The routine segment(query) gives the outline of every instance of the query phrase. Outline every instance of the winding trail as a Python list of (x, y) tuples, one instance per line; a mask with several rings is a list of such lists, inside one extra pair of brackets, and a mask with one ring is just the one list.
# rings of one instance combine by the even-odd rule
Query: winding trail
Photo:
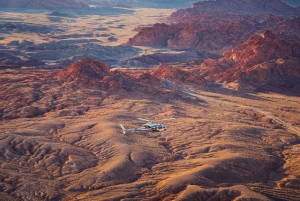
[(166, 79), (163, 79), (163, 82), (168, 86), (175, 89), (179, 90), (184, 93), (188, 94), (195, 97), (201, 98), (201, 99), (210, 101), (221, 104), (225, 104), (237, 107), (241, 107), (249, 109), (263, 114), (269, 117), (278, 123), (291, 130), (298, 134), (299, 137), (300, 135), (300, 129), (284, 121), (270, 113), (265, 111), (258, 108), (253, 107), (240, 104), (227, 101), (219, 100), (215, 98), (209, 97), (202, 95), (196, 93), (192, 90), (180, 87), (175, 85), (170, 81)]

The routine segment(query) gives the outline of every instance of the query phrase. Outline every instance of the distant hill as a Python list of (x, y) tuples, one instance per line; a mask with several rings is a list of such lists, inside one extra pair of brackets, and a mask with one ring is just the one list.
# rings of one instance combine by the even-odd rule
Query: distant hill
[(79, 2), (75, 0), (62, 0), (64, 1), (58, 0), (0, 0), (0, 7), (3, 8), (17, 8), (36, 9), (48, 9), (67, 8), (78, 8), (87, 7), (87, 5), (81, 2)]
[(297, 37), (300, 30), (299, 19), (299, 9), (291, 7), (283, 3), (279, 0), (264, 0), (260, 1), (244, 0), (240, 1), (234, 0), (218, 0), (216, 1), (207, 1), (195, 3), (191, 8), (181, 9), (171, 14), (169, 19), (175, 22), (171, 24), (159, 23), (155, 24), (151, 27), (144, 27), (133, 37), (128, 40), (127, 45), (161, 47), (167, 47), (190, 50), (197, 50), (203, 52), (221, 55), (226, 51), (245, 41), (253, 34), (263, 34), (267, 29), (283, 37)]

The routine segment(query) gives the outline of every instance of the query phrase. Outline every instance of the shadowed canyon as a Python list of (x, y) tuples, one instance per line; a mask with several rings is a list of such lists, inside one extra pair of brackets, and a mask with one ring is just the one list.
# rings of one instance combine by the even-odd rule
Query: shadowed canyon
[[(124, 1), (80, 0), (54, 1), (0, 0), (0, 196), (0, 201), (39, 200), (128, 200), (227, 201), (296, 201), (300, 199), (300, 29), (300, 10), (296, 1), (264, 0), (247, 0), (187, 1), (183, 3), (177, 0), (149, 1)], [(146, 123), (143, 119), (152, 120), (167, 127), (164, 132), (134, 131), (129, 129), (141, 127)], [(122, 131), (120, 124), (129, 130)]]

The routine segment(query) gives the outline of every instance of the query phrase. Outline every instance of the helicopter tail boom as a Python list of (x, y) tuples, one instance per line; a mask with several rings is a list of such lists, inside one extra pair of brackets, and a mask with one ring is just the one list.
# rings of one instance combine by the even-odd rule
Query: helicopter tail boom
[(125, 128), (121, 123), (120, 126), (122, 129), (124, 135), (125, 135), (127, 130)]

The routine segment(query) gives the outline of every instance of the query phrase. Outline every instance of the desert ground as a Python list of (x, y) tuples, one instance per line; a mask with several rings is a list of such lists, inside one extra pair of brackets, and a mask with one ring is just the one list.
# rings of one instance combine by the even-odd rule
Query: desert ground
[[(38, 36), (36, 33), (11, 33), (6, 36), (2, 42), (5, 45), (19, 39), (20, 44), (23, 40), (28, 40), (38, 44), (45, 43), (45, 41), (57, 41), (58, 39), (62, 39), (66, 42), (72, 43), (73, 39), (92, 40), (96, 45), (98, 40), (99, 44), (114, 46), (127, 42), (128, 38), (129, 38), (136, 34), (135, 28), (143, 25), (144, 26), (151, 25), (162, 20), (176, 10), (172, 9), (138, 8), (131, 9), (117, 8), (108, 8), (91, 8), (85, 11), (70, 9), (60, 9), (56, 11), (46, 10), (41, 10), (37, 12), (36, 10), (27, 10), (27, 12), (17, 12), (13, 10), (9, 11), (2, 11), (1, 14), (2, 22), (16, 22), (39, 26), (41, 27), (40, 33), (47, 30), (41, 28), (52, 27), (53, 29), (47, 34)], [(109, 36), (117, 39), (109, 41)]]
[[(1, 73), (1, 97), (11, 96), (1, 99), (1, 105), (12, 105), (2, 110), (0, 150), (1, 170), (0, 178), (1, 200), (209, 200), (293, 200), (299, 200), (299, 155), (300, 149), (299, 114), (300, 97), (287, 94), (267, 93), (260, 92), (244, 93), (236, 91), (227, 91), (223, 88), (209, 86), (189, 85), (174, 81), (171, 83), (164, 81), (159, 85), (160, 94), (169, 94), (165, 96), (139, 91), (127, 91), (121, 90), (110, 92), (91, 87), (70, 87), (68, 83), (58, 84), (54, 81), (40, 83), (39, 78), (54, 72), (47, 70), (38, 71), (28, 70), (8, 70)], [(140, 127), (144, 122), (137, 119), (138, 117), (157, 120), (171, 118), (176, 120), (162, 122), (168, 129), (162, 133), (127, 132), (124, 136), (119, 124), (123, 124), (127, 128)], [(43, 109), (51, 104), (56, 106), (37, 117), (26, 118), (26, 114), (32, 114), (32, 108)], [(20, 96), (26, 101), (31, 102), (30, 106), (15, 106)], [(15, 111), (8, 110), (15, 107)], [(7, 82), (8, 76), (11, 81)]]
[(176, 10), (172, 9), (144, 8), (100, 8), (93, 8), (76, 10), (72, 9), (42, 10), (28, 10), (4, 9), (0, 11), (1, 22), (0, 23), (0, 59), (6, 61), (1, 64), (1, 68), (14, 68), (38, 66), (45, 68), (59, 68), (66, 67), (72, 63), (88, 56), (93, 59), (104, 61), (111, 66), (142, 67), (157, 65), (164, 60), (163, 56), (157, 57), (151, 60), (150, 64), (138, 63), (130, 62), (131, 58), (146, 54), (146, 56), (156, 54), (161, 55), (168, 54), (167, 62), (183, 61), (187, 59), (196, 58), (197, 54), (187, 51), (178, 51), (179, 56), (172, 56), (176, 50), (170, 50), (147, 47), (135, 47), (124, 45), (129, 39), (134, 36), (141, 27), (150, 26), (158, 22), (167, 22), (166, 17)]

